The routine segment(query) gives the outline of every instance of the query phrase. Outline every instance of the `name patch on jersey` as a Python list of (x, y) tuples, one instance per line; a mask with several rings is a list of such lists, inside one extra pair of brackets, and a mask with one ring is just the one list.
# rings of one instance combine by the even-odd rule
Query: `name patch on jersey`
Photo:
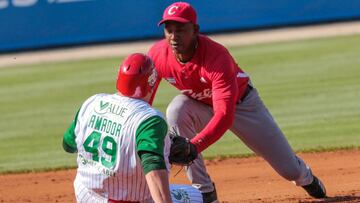
[(105, 101), (100, 100), (100, 102), (98, 106), (95, 106), (95, 112), (102, 115), (103, 114), (107, 113), (111, 113), (122, 117), (125, 115), (122, 115), (126, 112), (127, 108), (122, 107), (118, 105)]
[(122, 125), (106, 118), (96, 115), (92, 115), (87, 125), (88, 127), (92, 128), (101, 132), (104, 132), (113, 136), (114, 136), (118, 137), (120, 134)]

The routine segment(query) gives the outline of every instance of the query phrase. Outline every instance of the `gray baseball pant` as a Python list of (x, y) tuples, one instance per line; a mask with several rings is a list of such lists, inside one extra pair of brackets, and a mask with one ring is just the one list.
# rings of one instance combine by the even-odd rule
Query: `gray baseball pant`
[[(254, 152), (265, 159), (279, 175), (288, 180), (293, 181), (299, 186), (310, 184), (313, 178), (310, 168), (304, 162), (304, 161), (295, 155), (285, 137), (268, 110), (263, 103), (258, 94), (257, 90), (254, 87), (244, 99), (244, 101), (240, 102), (236, 105), (236, 109), (234, 122), (230, 130), (239, 138)], [(166, 114), (170, 129), (174, 126), (178, 129), (180, 135), (190, 139), (203, 129), (213, 116), (213, 112), (212, 107), (197, 101), (185, 95), (180, 94), (173, 99), (167, 108)], [(188, 169), (187, 167), (187, 175), (193, 186), (197, 188), (203, 193), (213, 191), (214, 189), (212, 181), (206, 170), (201, 154)]]

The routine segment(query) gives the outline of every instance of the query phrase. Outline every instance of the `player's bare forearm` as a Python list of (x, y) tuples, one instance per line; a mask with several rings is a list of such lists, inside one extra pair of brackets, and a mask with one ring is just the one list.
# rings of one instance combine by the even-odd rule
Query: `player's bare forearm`
[(169, 186), (168, 173), (166, 169), (163, 169), (159, 170), (155, 170), (148, 172), (145, 176), (151, 195), (155, 203), (171, 203), (171, 199), (170, 195)]

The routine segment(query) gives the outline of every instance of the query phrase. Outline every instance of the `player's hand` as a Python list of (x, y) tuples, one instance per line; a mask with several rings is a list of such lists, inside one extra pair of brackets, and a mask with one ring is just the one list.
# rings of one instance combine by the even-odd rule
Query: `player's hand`
[(187, 166), (191, 165), (198, 155), (198, 153), (195, 145), (191, 143), (189, 139), (179, 136), (175, 129), (173, 129), (169, 131), (169, 135), (171, 140), (171, 144), (170, 151), (169, 160), (170, 164), (178, 165), (183, 166)]

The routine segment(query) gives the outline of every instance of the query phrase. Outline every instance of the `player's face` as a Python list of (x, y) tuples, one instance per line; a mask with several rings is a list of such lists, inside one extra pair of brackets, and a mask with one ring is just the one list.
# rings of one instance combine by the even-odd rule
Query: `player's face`
[(195, 48), (196, 39), (198, 32), (197, 26), (191, 23), (182, 23), (174, 21), (167, 21), (165, 24), (164, 31), (165, 37), (175, 54), (183, 54), (192, 53)]

